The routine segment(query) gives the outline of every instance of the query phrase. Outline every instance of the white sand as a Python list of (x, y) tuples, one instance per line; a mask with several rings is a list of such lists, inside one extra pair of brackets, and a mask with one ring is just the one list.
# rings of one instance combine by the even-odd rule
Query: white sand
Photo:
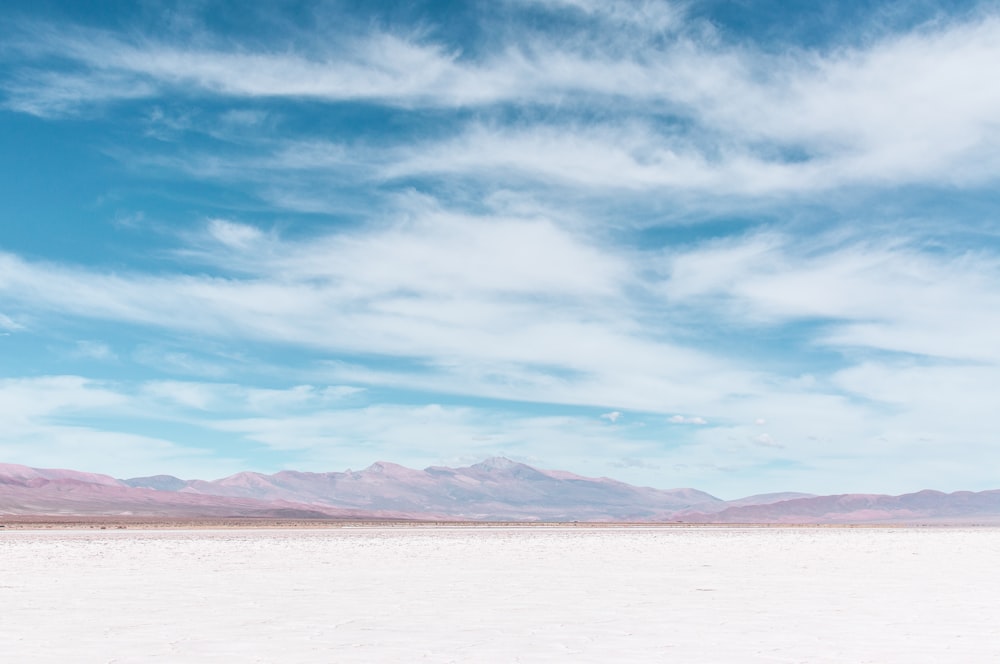
[(757, 529), (353, 529), (316, 531), (0, 531), (0, 662), (549, 662), (1000, 662), (1000, 529), (761, 530)]

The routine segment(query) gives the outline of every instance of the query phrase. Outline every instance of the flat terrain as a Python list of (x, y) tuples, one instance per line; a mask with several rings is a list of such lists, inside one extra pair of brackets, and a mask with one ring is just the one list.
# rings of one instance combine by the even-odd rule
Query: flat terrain
[(995, 561), (1000, 545), (1000, 529), (916, 528), (830, 528), (404, 527), (344, 527), (321, 529), (136, 529), (135, 525), (0, 530), (0, 660), (43, 662), (611, 662), (953, 662), (1000, 661), (1000, 578)]

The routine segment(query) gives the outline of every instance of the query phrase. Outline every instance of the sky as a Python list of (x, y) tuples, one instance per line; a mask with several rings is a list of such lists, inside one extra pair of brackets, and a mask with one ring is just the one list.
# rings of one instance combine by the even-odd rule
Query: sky
[(129, 476), (163, 473), (209, 480), (241, 471), (361, 469), (380, 459), (412, 467), (468, 465), (492, 456), (660, 488), (692, 486), (725, 498), (788, 490), (827, 493), (1000, 489), (1000, 85), (1000, 4), (955, 1), (788, 3), (775, 0), (514, 0), (408, 3), (6, 0), (0, 20), (0, 461)]

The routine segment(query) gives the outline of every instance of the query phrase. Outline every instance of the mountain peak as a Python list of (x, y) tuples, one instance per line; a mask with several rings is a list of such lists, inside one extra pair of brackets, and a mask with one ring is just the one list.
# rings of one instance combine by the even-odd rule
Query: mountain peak
[(398, 480), (421, 474), (423, 471), (417, 471), (398, 464), (384, 461), (377, 461), (360, 472), (362, 475), (373, 476), (382, 476), (387, 479)]
[(496, 470), (508, 470), (525, 465), (501, 456), (497, 456), (488, 458), (481, 462), (473, 465), (472, 468), (489, 471)]
[(377, 461), (365, 468), (363, 472), (376, 473), (380, 474), (389, 472), (408, 471), (411, 470), (398, 464), (384, 461)]
[(174, 476), (161, 474), (152, 476), (133, 478), (122, 480), (126, 485), (135, 488), (146, 488), (164, 491), (177, 491), (187, 486), (187, 482)]

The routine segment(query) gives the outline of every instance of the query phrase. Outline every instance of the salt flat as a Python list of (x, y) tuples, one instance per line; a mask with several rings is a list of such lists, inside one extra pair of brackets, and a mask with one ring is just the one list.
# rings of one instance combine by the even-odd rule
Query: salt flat
[(1000, 529), (697, 529), (535, 528), (350, 528), (329, 530), (99, 531), (0, 531), (0, 661), (65, 662), (551, 662), (1000, 662), (1000, 574), (996, 566)]

